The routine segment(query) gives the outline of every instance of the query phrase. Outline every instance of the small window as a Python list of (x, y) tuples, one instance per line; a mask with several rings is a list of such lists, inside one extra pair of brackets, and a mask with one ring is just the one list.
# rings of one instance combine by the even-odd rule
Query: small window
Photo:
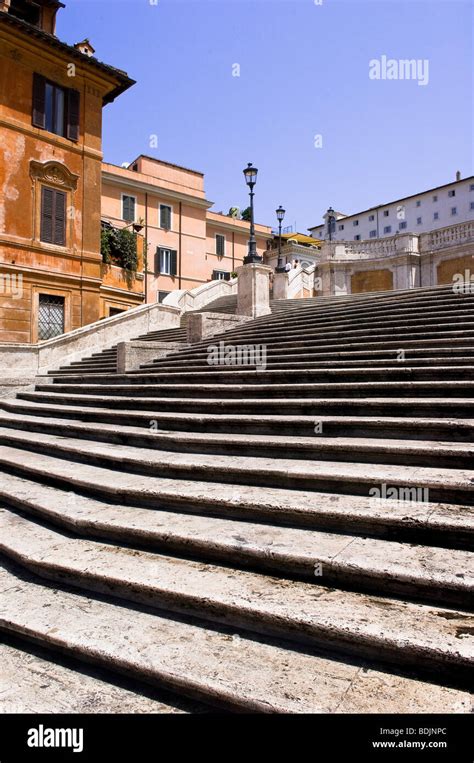
[(64, 325), (65, 301), (64, 297), (46, 294), (39, 294), (38, 319), (38, 340), (42, 341), (50, 339), (64, 334)]
[(399, 229), (402, 230), (406, 229), (407, 227), (407, 222), (405, 221), (399, 223)]
[(387, 234), (391, 233), (392, 230), (391, 226), (385, 226), (384, 229), (384, 234)]
[(171, 224), (172, 214), (172, 210), (171, 206), (165, 205), (160, 204), (160, 228), (166, 230), (170, 230), (172, 226)]
[(136, 221), (135, 220), (136, 211), (135, 213), (136, 206), (136, 197), (127, 195), (122, 195), (122, 219), (128, 223)]
[(338, 230), (341, 231), (345, 230), (344, 229), (344, 225), (342, 224), (338, 226)]
[(389, 215), (389, 210), (384, 210), (383, 215), (385, 216), (383, 217), (388, 217)]
[(448, 192), (448, 197), (455, 197), (456, 193), (455, 189), (453, 189)]
[(434, 195), (432, 200), (434, 201), (432, 202), (437, 202), (438, 200), (438, 196), (436, 195)]
[(230, 272), (226, 271), (213, 270), (212, 276), (212, 280), (226, 280), (226, 281), (230, 280)]
[(358, 241), (362, 238), (361, 237), (359, 234), (354, 236), (354, 240)]
[(60, 246), (66, 246), (66, 193), (62, 191), (58, 191), (54, 189), (43, 186), (41, 194), (41, 210), (40, 241)]
[(417, 220), (417, 225), (421, 225), (422, 223), (422, 217), (418, 217)]
[(216, 254), (221, 257), (225, 256), (225, 247), (226, 239), (224, 235), (220, 234), (216, 234)]
[(470, 202), (470, 209), (473, 210), (474, 210), (474, 201)]
[(437, 212), (435, 212), (433, 218), (434, 220), (438, 220), (439, 218), (439, 213)]
[(164, 299), (172, 292), (166, 291), (158, 291), (158, 301), (159, 303), (163, 303)]
[(421, 202), (422, 201), (418, 200), (416, 202), (416, 207), (420, 207), (421, 206)]
[(470, 191), (474, 191), (474, 184), (470, 184), (469, 189)]
[(353, 222), (353, 226), (355, 227), (359, 226), (359, 220), (354, 220)]
[(377, 235), (377, 231), (375, 230), (371, 230), (369, 234), (370, 239), (371, 238), (375, 238)]
[(375, 220), (375, 215), (371, 214), (373, 215), (370, 215), (368, 219), (369, 219), (370, 223), (371, 222)]
[(33, 76), (32, 122), (34, 126), (60, 136), (65, 137), (75, 142), (79, 140), (80, 102), (80, 94), (77, 90), (62, 87), (37, 74)]
[(166, 248), (158, 247), (157, 252), (157, 260), (155, 269), (158, 274), (165, 275), (175, 276), (177, 272), (177, 254), (176, 250)]
[(451, 215), (453, 216), (457, 215), (457, 207), (452, 207), (451, 210)]

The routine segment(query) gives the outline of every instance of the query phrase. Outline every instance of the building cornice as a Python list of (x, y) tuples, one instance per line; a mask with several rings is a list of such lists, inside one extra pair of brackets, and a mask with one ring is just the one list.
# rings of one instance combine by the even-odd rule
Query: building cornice
[(117, 175), (106, 170), (102, 169), (102, 179), (103, 183), (133, 190), (145, 192), (151, 195), (176, 201), (181, 201), (200, 208), (209, 209), (215, 203), (206, 199), (202, 199), (192, 195), (159, 187), (153, 184), (133, 178), (126, 178), (121, 175)]

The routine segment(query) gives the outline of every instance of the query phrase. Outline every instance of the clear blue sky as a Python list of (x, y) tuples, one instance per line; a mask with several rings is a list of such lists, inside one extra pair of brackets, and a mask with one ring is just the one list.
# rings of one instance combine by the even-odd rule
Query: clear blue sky
[[(274, 211), (280, 203), (287, 209), (286, 223), (296, 223), (299, 230), (321, 223), (321, 215), (330, 205), (348, 214), (451, 181), (459, 168), (464, 177), (473, 173), (473, 4), (456, 0), (348, 0), (322, 0), (322, 6), (311, 0), (158, 0), (155, 6), (148, 0), (64, 0), (67, 7), (58, 16), (58, 36), (71, 44), (89, 36), (100, 60), (126, 70), (138, 83), (104, 111), (104, 154), (107, 161), (119, 164), (143, 153), (205, 172), (207, 197), (215, 203), (215, 211), (248, 204), (242, 169), (250, 160), (261, 170), (256, 191), (256, 221), (276, 225)], [(369, 60), (383, 56), (396, 59), (429, 59), (429, 84), (422, 87), (415, 81), (369, 79)], [(314, 135), (322, 134), (323, 148), (314, 147)], [(150, 135), (158, 135), (158, 149), (150, 148)], [(240, 64), (240, 77), (232, 77), (232, 65)]]

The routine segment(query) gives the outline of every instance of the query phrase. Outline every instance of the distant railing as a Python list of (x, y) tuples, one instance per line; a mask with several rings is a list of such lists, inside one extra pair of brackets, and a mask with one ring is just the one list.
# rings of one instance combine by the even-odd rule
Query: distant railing
[(474, 221), (468, 221), (468, 222), (457, 224), (423, 234), (420, 237), (420, 247), (421, 251), (432, 251), (474, 241)]

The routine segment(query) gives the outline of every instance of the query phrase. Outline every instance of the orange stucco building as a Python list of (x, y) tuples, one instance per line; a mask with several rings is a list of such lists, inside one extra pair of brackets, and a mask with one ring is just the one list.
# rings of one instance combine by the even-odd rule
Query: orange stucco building
[[(60, 41), (55, 34), (57, 11), (65, 6), (57, 0), (0, 0), (0, 343), (36, 343), (144, 303), (161, 300), (173, 289), (190, 289), (215, 278), (228, 278), (241, 263), (247, 251), (249, 223), (210, 211), (212, 203), (205, 198), (204, 174), (141, 155), (126, 169), (102, 162), (102, 108), (134, 84), (125, 72), (98, 61), (88, 39), (71, 46)], [(122, 267), (120, 258), (104, 261), (100, 235), (104, 228), (127, 229), (135, 236), (138, 257), (135, 268)], [(272, 233), (270, 227), (256, 225), (258, 252), (262, 254)]]
[[(146, 297), (148, 302), (160, 301), (169, 292), (176, 289), (190, 289), (215, 278), (228, 278), (242, 262), (248, 250), (249, 223), (209, 210), (213, 203), (206, 199), (203, 173), (141, 155), (126, 168), (103, 164), (102, 189), (102, 219), (118, 228), (134, 222), (141, 222), (147, 259)], [(270, 226), (256, 225), (257, 251), (262, 255), (272, 234)]]
[(55, 17), (62, 3), (52, 0), (0, 0), (0, 342), (35, 342), (98, 320), (104, 313), (104, 302), (111, 296), (104, 285), (104, 271), (100, 249), (100, 227), (102, 148), (102, 108), (134, 83), (124, 72), (101, 63), (93, 57), (93, 48), (85, 41), (72, 48), (55, 37)]

